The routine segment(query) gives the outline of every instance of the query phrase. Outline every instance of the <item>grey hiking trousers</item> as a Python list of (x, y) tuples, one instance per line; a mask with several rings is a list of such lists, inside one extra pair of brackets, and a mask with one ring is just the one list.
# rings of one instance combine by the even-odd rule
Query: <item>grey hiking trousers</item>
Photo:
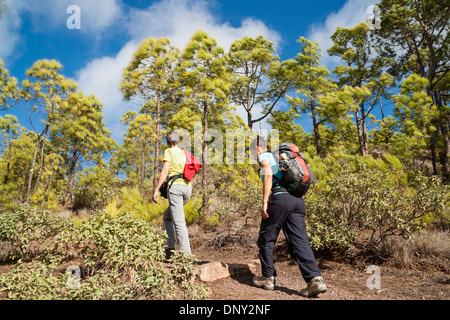
[(163, 217), (164, 227), (168, 237), (166, 243), (166, 248), (175, 248), (175, 235), (176, 237), (179, 251), (190, 254), (191, 252), (190, 243), (185, 218), (183, 207), (186, 202), (191, 198), (192, 189), (190, 186), (173, 184), (168, 191), (169, 208), (164, 213)]

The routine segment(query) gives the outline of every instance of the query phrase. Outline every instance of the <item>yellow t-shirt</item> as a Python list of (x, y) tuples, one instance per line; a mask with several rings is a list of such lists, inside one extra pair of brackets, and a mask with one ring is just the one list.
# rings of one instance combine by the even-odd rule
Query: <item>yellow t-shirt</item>
[[(182, 174), (186, 163), (186, 158), (185, 154), (183, 150), (176, 146), (176, 147), (169, 148), (165, 150), (164, 155), (163, 161), (167, 161), (170, 162), (169, 172), (168, 173), (168, 177), (170, 177), (178, 174)], [(191, 186), (191, 182), (189, 182), (185, 179), (178, 179), (173, 182), (174, 184)]]

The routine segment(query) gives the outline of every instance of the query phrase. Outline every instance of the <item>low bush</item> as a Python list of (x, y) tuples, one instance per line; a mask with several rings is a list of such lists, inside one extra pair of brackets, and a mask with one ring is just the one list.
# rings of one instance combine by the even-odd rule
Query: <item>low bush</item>
[[(75, 224), (72, 220), (58, 217), (42, 211), (23, 208), (20, 212), (0, 215), (0, 241), (13, 244), (17, 249), (12, 257), (17, 260), (14, 270), (9, 273), (3, 273), (0, 277), (0, 291), (7, 291), (9, 299), (197, 299), (205, 297), (206, 292), (203, 286), (195, 285), (192, 281), (196, 262), (194, 257), (176, 255), (171, 259), (170, 268), (163, 262), (165, 235), (159, 227), (126, 213), (120, 213), (113, 215), (106, 211), (95, 214), (90, 218), (80, 220)], [(72, 276), (60, 268), (74, 261), (81, 273), (78, 287), (68, 285)], [(29, 244), (37, 239), (43, 240), (39, 256), (34, 257), (29, 254)], [(22, 236), (11, 230), (11, 223), (19, 224), (22, 231)], [(49, 225), (54, 225), (54, 229), (49, 229)]]
[(373, 233), (368, 242), (371, 248), (378, 251), (381, 243), (386, 237), (397, 235), (406, 238), (423, 229), (443, 214), (446, 204), (449, 200), (450, 186), (442, 184), (438, 177), (427, 177), (420, 173), (411, 178), (407, 185), (397, 178), (388, 170), (384, 170), (363, 166), (356, 170), (344, 167), (341, 173), (328, 180), (326, 184), (318, 185), (311, 190), (306, 199), (307, 213), (307, 225), (310, 236), (311, 244), (315, 249), (344, 249), (352, 245), (361, 230), (368, 229)]
[(73, 232), (75, 226), (70, 219), (64, 219), (40, 209), (35, 209), (25, 206), (21, 206), (15, 213), (4, 213), (0, 215), (0, 243), (6, 244), (9, 248), (9, 254), (3, 259), (14, 261), (20, 259), (23, 261), (28, 261), (34, 258), (38, 254), (50, 254), (50, 246), (52, 248), (54, 239), (63, 232), (69, 233)]

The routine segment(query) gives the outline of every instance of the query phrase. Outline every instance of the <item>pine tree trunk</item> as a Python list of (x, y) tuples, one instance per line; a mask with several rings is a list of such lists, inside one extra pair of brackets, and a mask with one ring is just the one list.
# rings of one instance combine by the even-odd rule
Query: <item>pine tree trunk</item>
[(154, 160), (153, 181), (153, 193), (155, 190), (156, 185), (157, 187), (157, 178), (159, 170), (159, 166), (160, 144), (160, 117), (161, 109), (160, 92), (158, 92), (157, 95), (157, 111), (156, 134), (155, 149)]
[(140, 186), (139, 184), (140, 192), (142, 193), (144, 185), (145, 177), (145, 161), (146, 147), (146, 143), (145, 138), (142, 144), (141, 159), (140, 179)]
[[(437, 131), (441, 128), (439, 128), (438, 119), (433, 119), (435, 120), (431, 120), (431, 124), (438, 130), (431, 132), (431, 131), (429, 127), (427, 127), (426, 132), (427, 130), (427, 134), (430, 138), (430, 150), (432, 163), (433, 171), (433, 175), (437, 175), (439, 174), (437, 165), (438, 161), (438, 140), (439, 132)], [(434, 99), (433, 93), (430, 87), (427, 87), (426, 90), (428, 96), (432, 99), (433, 103), (435, 102)]]
[(427, 133), (427, 134), (430, 138), (430, 145), (429, 145), (431, 156), (433, 172), (433, 175), (438, 175), (437, 162), (437, 158), (436, 149), (437, 149), (435, 136), (431, 134), (429, 128), (426, 129)]
[(384, 111), (382, 103), (382, 99), (379, 99), (380, 106), (380, 110), (383, 123), (385, 118), (384, 114)]
[(251, 111), (247, 111), (248, 125), (249, 129), (252, 130), (253, 123)]
[(36, 193), (40, 183), (40, 181), (42, 174), (44, 159), (44, 148), (46, 143), (46, 139), (45, 136), (42, 143), (41, 152), (40, 163), (38, 175), (33, 192), (34, 195)]
[(314, 139), (315, 139), (316, 149), (317, 155), (322, 158), (325, 156), (322, 153), (322, 149), (320, 136), (319, 129), (319, 125), (316, 119), (316, 113), (315, 108), (313, 104), (311, 104), (311, 111), (313, 123)]
[(78, 151), (76, 147), (75, 146), (73, 153), (69, 169), (70, 174), (69, 177), (68, 189), (67, 190), (68, 206), (73, 206), (74, 202), (73, 192), (75, 179), (75, 172), (78, 159)]
[(365, 112), (364, 103), (362, 103), (361, 106), (361, 117), (362, 115), (361, 122), (361, 127), (362, 141), (361, 146), (362, 144), (362, 150), (361, 154), (365, 157), (368, 153), (367, 131), (366, 124), (366, 116), (367, 116)]
[[(359, 112), (361, 110), (357, 110), (359, 111), (355, 112), (357, 130), (361, 156), (367, 155), (367, 142), (365, 138), (365, 124), (363, 116), (361, 119)], [(362, 107), (358, 108), (359, 109)]]
[(31, 188), (34, 171), (35, 170), (37, 154), (41, 140), (42, 139), (46, 137), (48, 130), (50, 126), (47, 120), (47, 123), (44, 129), (41, 134), (37, 137), (37, 139), (34, 152), (30, 170), (29, 173), (27, 189), (26, 202), (27, 206), (29, 204), (31, 193)]
[(207, 160), (207, 141), (208, 119), (208, 106), (206, 102), (204, 104), (203, 130), (202, 155), (203, 170), (202, 168), (202, 187), (203, 191), (202, 210), (203, 216), (206, 216), (209, 212), (209, 196), (206, 191), (208, 184), (208, 176), (207, 172), (208, 168)]
[(12, 149), (11, 145), (11, 141), (9, 141), (8, 146), (7, 155), (7, 159), (6, 174), (4, 180), (4, 181), (5, 186), (8, 182), (9, 175), (10, 169), (11, 155)]
[[(438, 139), (440, 140), (442, 146), (439, 152), (439, 160), (441, 167), (442, 171), (442, 175), (445, 181), (450, 181), (450, 174), (448, 161), (449, 153), (450, 155), (449, 136), (450, 112), (444, 110), (440, 92), (437, 90), (433, 92), (434, 100), (438, 110), (441, 110), (442, 118), (438, 119), (439, 135)], [(445, 116), (445, 112), (447, 113)]]
[(29, 204), (31, 192), (31, 188), (34, 171), (36, 162), (36, 159), (39, 147), (41, 136), (38, 136), (35, 146), (35, 148), (31, 164), (31, 167), (29, 172), (27, 188), (26, 201), (25, 201), (27, 205)]
[[(438, 110), (442, 110), (442, 102), (438, 88), (437, 91), (434, 87), (439, 66), (438, 65), (437, 55), (435, 47), (436, 39), (433, 39), (433, 31), (427, 23), (420, 10), (425, 10), (424, 3), (419, 3), (419, 0), (414, 0), (418, 21), (422, 29), (422, 35), (428, 50), (428, 68), (426, 69), (422, 66), (422, 71), (429, 81), (429, 86), (427, 89), (427, 95), (432, 99)], [(444, 179), (448, 181), (450, 180), (450, 174), (448, 168), (449, 140), (448, 123), (450, 116), (439, 119), (437, 119), (433, 124), (437, 130), (433, 132), (430, 138), (430, 148), (432, 157), (434, 174), (438, 174), (437, 162), (439, 161)], [(419, 49), (416, 47), (417, 56), (420, 57)]]
[(251, 104), (250, 89), (249, 84), (246, 89), (247, 97), (247, 104), (246, 108), (247, 116), (248, 126), (251, 131), (252, 129), (253, 123), (251, 109)]

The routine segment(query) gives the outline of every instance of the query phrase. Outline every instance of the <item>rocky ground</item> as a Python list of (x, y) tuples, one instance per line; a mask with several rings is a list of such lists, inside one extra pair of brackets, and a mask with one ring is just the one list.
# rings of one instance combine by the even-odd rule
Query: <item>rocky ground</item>
[[(439, 268), (419, 266), (410, 269), (398, 268), (376, 257), (366, 255), (355, 247), (343, 254), (325, 256), (320, 254), (316, 255), (322, 275), (329, 291), (314, 299), (338, 300), (450, 300), (450, 277), (447, 270), (439, 270)], [(244, 242), (222, 235), (222, 241), (217, 240), (221, 237), (212, 233), (210, 234), (196, 235), (192, 242), (193, 252), (198, 258), (200, 271), (207, 266), (211, 266), (211, 270), (204, 271), (207, 281), (203, 281), (210, 293), (209, 299), (218, 300), (278, 300), (309, 299), (300, 296), (299, 291), (306, 286), (296, 263), (290, 256), (283, 235), (280, 235), (275, 251), (276, 262), (275, 266), (278, 274), (276, 287), (274, 291), (269, 291), (255, 287), (252, 283), (253, 275), (260, 275), (260, 267), (258, 259), (258, 249), (250, 234)], [(377, 265), (380, 269), (380, 288), (368, 288), (367, 283), (373, 272), (367, 273), (369, 265)], [(216, 272), (219, 279), (212, 281), (208, 277), (214, 277)]]

